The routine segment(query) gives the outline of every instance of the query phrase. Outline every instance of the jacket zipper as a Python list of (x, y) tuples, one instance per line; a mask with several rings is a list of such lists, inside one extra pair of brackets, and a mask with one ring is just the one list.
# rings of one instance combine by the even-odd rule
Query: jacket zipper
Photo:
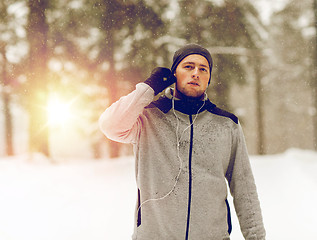
[(191, 205), (192, 191), (191, 193), (192, 187), (192, 168), (191, 164), (192, 160), (192, 156), (193, 140), (193, 126), (192, 115), (189, 115), (190, 125), (191, 126), (190, 131), (190, 140), (189, 157), (188, 167), (189, 169), (189, 183), (188, 200), (188, 207), (187, 220), (186, 233), (185, 240), (188, 240), (189, 234), (190, 212), (191, 214)]

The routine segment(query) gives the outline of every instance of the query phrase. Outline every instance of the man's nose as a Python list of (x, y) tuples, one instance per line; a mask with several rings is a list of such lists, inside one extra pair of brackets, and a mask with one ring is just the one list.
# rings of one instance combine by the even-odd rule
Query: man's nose
[(192, 77), (196, 79), (199, 79), (199, 70), (196, 66), (193, 70)]

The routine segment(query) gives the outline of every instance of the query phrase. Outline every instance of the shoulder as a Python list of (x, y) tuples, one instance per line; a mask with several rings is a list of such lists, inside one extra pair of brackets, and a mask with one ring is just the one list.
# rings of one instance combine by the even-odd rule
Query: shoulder
[(158, 100), (157, 100), (150, 103), (146, 108), (147, 109), (156, 108), (160, 109), (163, 113), (167, 113), (172, 107), (172, 103), (171, 99), (170, 99), (165, 96), (160, 97)]
[(217, 107), (217, 106), (209, 101), (207, 103), (207, 109), (210, 113), (220, 116), (225, 117), (231, 119), (234, 123), (238, 124), (239, 122), (238, 117), (232, 113)]

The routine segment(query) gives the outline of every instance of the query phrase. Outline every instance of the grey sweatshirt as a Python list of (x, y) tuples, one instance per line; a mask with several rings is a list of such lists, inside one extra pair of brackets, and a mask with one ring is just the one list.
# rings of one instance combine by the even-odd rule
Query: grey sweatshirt
[(166, 92), (165, 96), (154, 102), (154, 90), (145, 83), (139, 83), (135, 90), (112, 105), (101, 115), (99, 122), (102, 132), (110, 139), (124, 143), (132, 143), (134, 147), (136, 170), (136, 178), (138, 189), (138, 199), (135, 214), (135, 225), (133, 239), (144, 240), (155, 239), (162, 240), (169, 239), (216, 240), (229, 239), (230, 218), (227, 203), (227, 182), (228, 182), (243, 236), (248, 240), (265, 240), (265, 234), (259, 201), (243, 134), (240, 125), (236, 116), (218, 108), (208, 100), (197, 102), (186, 102), (173, 99), (169, 88)]

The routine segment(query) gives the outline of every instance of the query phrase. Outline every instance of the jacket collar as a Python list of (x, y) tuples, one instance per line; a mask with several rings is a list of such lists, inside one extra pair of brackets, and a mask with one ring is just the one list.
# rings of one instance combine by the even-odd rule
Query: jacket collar
[(175, 110), (179, 111), (185, 114), (190, 115), (200, 113), (206, 110), (211, 113), (220, 116), (224, 117), (229, 118), (238, 125), (239, 121), (238, 118), (233, 114), (224, 110), (219, 108), (208, 99), (207, 98), (202, 101), (186, 101), (178, 99), (173, 99), (172, 93), (172, 89), (168, 88), (165, 92), (165, 95), (161, 97), (156, 101), (152, 102), (147, 108), (152, 108), (156, 107), (165, 113), (169, 112), (172, 109), (173, 105), (173, 100), (174, 102), (174, 106)]
[(163, 112), (165, 113), (169, 112), (172, 109), (173, 105), (173, 101), (174, 103), (174, 109), (188, 115), (196, 114), (204, 111), (207, 110), (212, 113), (212, 109), (216, 107), (216, 105), (210, 102), (208, 98), (206, 98), (203, 100), (188, 99), (182, 100), (173, 97), (172, 93), (173, 89), (171, 88), (167, 88), (164, 96), (161, 97), (156, 101), (152, 103)]

